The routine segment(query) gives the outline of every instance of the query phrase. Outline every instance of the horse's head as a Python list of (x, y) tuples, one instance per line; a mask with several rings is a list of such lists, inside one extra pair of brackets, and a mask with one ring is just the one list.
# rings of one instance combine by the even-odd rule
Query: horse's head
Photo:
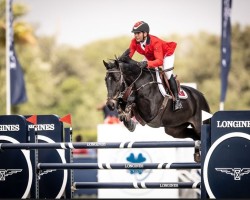
[(106, 62), (103, 60), (104, 65), (106, 68), (106, 75), (105, 79), (108, 95), (107, 103), (106, 103), (108, 107), (112, 110), (116, 108), (118, 100), (122, 97), (123, 93), (122, 93), (126, 88), (128, 84), (130, 85), (135, 79), (141, 71), (141, 70), (138, 66), (136, 61), (132, 60), (129, 56), (129, 49), (127, 49), (121, 56), (115, 59), (111, 62)]
[(110, 110), (114, 110), (117, 106), (118, 99), (120, 94), (122, 90), (124, 90), (123, 85), (124, 81), (122, 75), (121, 69), (120, 69), (118, 60), (114, 60), (114, 62), (107, 62), (103, 60), (103, 63), (106, 68), (106, 74), (105, 81), (107, 89), (108, 95), (107, 101), (106, 103)]

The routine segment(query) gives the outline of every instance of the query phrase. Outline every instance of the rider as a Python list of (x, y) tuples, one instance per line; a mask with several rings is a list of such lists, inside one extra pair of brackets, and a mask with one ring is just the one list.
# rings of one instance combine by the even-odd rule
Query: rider
[(175, 99), (173, 106), (173, 110), (176, 111), (182, 108), (181, 102), (179, 98), (177, 84), (175, 79), (173, 75), (174, 63), (174, 52), (177, 44), (174, 42), (167, 42), (153, 35), (149, 34), (150, 27), (147, 23), (143, 21), (139, 21), (134, 25), (132, 29), (132, 33), (134, 33), (134, 37), (131, 41), (129, 49), (131, 50), (129, 55), (132, 59), (132, 57), (136, 51), (141, 54), (145, 56), (145, 61), (140, 62), (140, 67), (146, 67), (150, 68), (161, 67), (163, 64), (163, 69), (165, 73), (170, 84), (170, 87), (174, 95)]

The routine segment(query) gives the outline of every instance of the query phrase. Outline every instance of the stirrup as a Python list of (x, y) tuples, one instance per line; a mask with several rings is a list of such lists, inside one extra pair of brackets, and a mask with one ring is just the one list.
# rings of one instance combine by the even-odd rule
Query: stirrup
[(183, 107), (180, 100), (179, 99), (173, 102), (173, 111), (177, 111), (183, 108)]

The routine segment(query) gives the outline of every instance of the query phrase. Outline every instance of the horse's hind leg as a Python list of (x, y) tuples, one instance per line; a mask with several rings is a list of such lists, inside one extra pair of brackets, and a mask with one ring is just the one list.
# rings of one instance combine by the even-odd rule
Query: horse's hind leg
[(175, 138), (191, 138), (195, 141), (194, 154), (194, 158), (195, 162), (199, 162), (201, 161), (200, 148), (200, 138), (197, 133), (193, 126), (191, 127), (193, 128), (188, 128), (188, 126), (186, 124), (181, 126), (176, 128), (177, 127), (165, 127), (165, 132), (169, 135), (170, 135)]
[(165, 127), (165, 132), (169, 135), (170, 135), (175, 138), (190, 138), (194, 140), (200, 140), (200, 137), (198, 133), (197, 135), (196, 129), (191, 125), (191, 128), (189, 128), (187, 127), (191, 124), (188, 123), (184, 123), (186, 124), (183, 124), (177, 127)]

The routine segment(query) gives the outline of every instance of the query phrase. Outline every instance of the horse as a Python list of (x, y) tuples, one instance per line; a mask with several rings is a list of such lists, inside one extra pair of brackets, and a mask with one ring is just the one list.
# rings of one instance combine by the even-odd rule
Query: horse
[[(210, 108), (206, 99), (202, 93), (196, 89), (182, 84), (181, 87), (186, 93), (188, 97), (187, 99), (180, 99), (183, 106), (182, 109), (174, 112), (172, 109), (173, 105), (173, 98), (170, 96), (163, 96), (158, 87), (159, 82), (156, 81), (156, 70), (147, 68), (141, 68), (138, 62), (129, 57), (129, 48), (120, 57), (116, 57), (111, 61), (107, 62), (103, 60), (103, 63), (106, 68), (106, 75), (105, 80), (107, 91), (107, 106), (112, 110), (113, 110), (121, 106), (123, 113), (127, 108), (141, 125), (147, 125), (154, 128), (164, 127), (165, 133), (175, 138), (190, 138), (196, 141), (201, 139), (201, 124), (202, 126), (201, 114), (202, 110), (210, 113)], [(198, 162), (200, 161), (200, 156), (199, 151), (195, 149), (194, 159)], [(124, 122), (128, 122), (130, 120), (125, 117)], [(209, 119), (202, 123), (205, 124), (209, 123)]]

